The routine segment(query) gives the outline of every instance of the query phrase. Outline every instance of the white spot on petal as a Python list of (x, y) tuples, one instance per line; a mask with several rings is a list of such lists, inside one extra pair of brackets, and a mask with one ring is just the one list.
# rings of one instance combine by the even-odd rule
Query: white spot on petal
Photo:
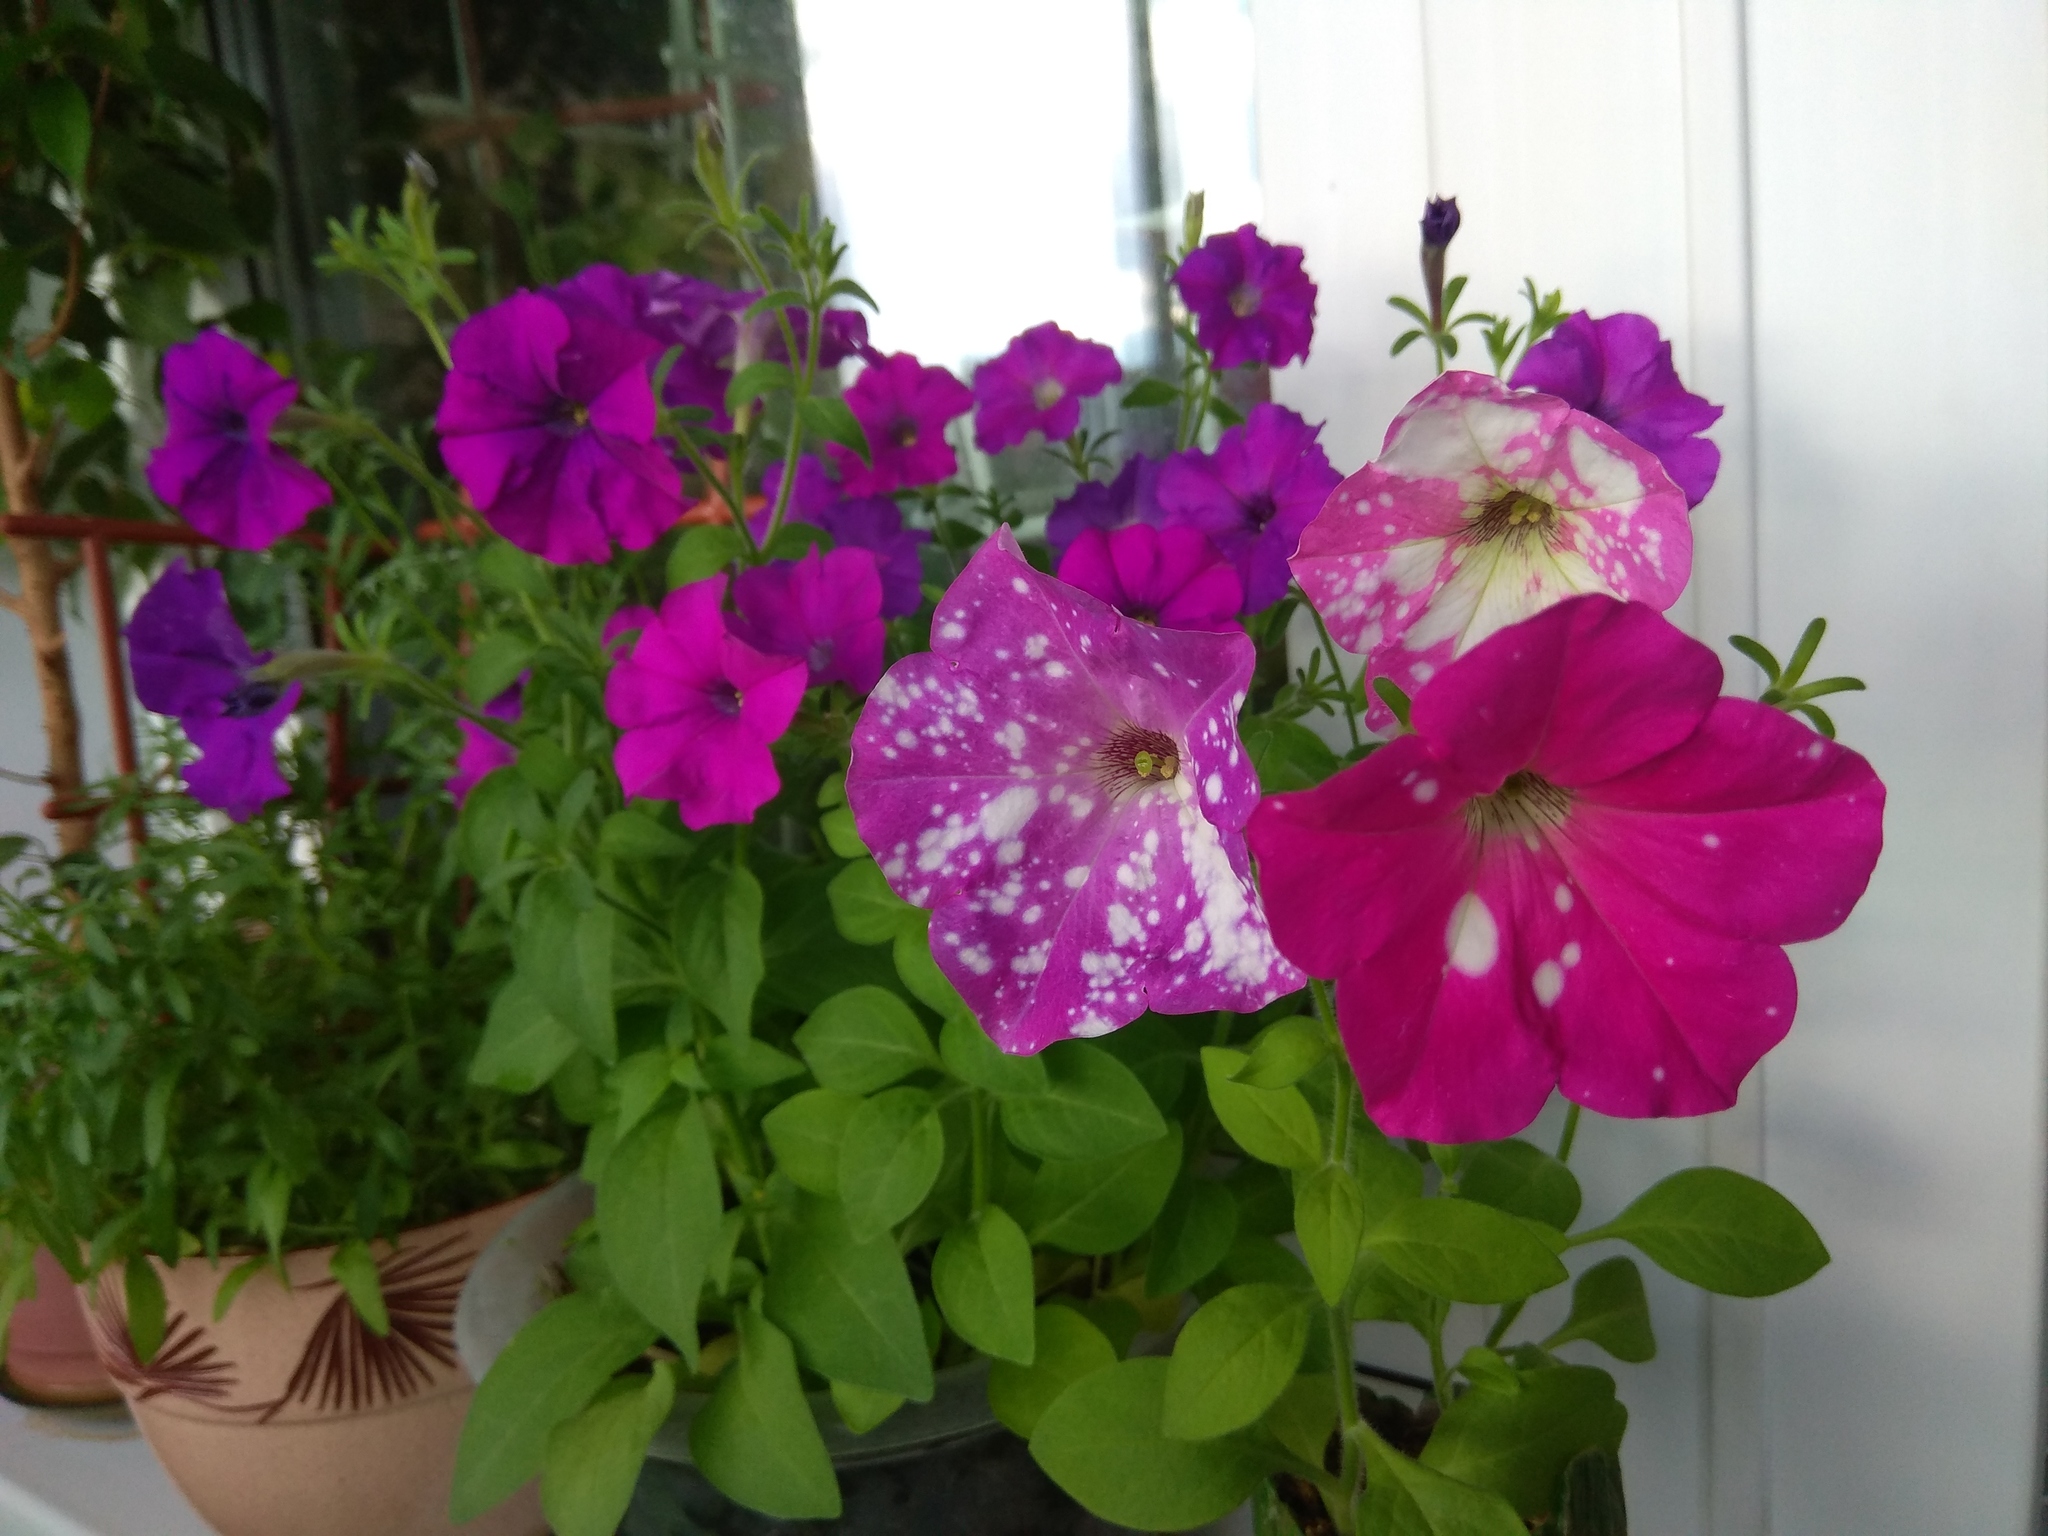
[(1546, 960), (1537, 967), (1532, 976), (1532, 989), (1539, 1003), (1546, 1007), (1553, 1005), (1561, 994), (1565, 983), (1564, 971), (1557, 962)]
[(1499, 952), (1499, 932), (1492, 914), (1476, 893), (1467, 893), (1454, 908), (1447, 926), (1445, 943), (1451, 966), (1467, 976), (1478, 977), (1485, 975), (1495, 965)]

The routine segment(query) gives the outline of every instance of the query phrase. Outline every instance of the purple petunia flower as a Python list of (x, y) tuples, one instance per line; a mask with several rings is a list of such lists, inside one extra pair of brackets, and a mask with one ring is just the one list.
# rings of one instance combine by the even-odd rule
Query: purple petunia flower
[(600, 643), (607, 656), (616, 656), (630, 649), (631, 642), (657, 618), (657, 610), (645, 605), (630, 605), (616, 611), (604, 624), (600, 637)]
[(1222, 631), (1236, 628), (1236, 617), (1243, 605), (1243, 585), (1234, 567), (1199, 530), (1189, 527), (1156, 528), (1138, 524), (1114, 530), (1086, 529), (1074, 540), (1058, 566), (1059, 579), (1104, 601), (1126, 615), (1166, 627)]
[[(820, 369), (833, 368), (850, 357), (859, 356), (871, 360), (878, 356), (869, 345), (866, 318), (860, 311), (828, 308), (823, 313), (820, 335), (818, 365)], [(771, 361), (789, 361), (780, 328), (768, 317), (762, 317), (765, 322), (762, 356)], [(785, 311), (800, 356), (808, 346), (809, 315), (804, 308), (792, 306)]]
[(1256, 405), (1245, 422), (1224, 432), (1213, 454), (1186, 453), (1166, 462), (1160, 473), (1156, 497), (1168, 519), (1202, 530), (1235, 565), (1245, 586), (1245, 612), (1258, 612), (1280, 599), (1290, 582), (1288, 564), (1303, 531), (1341, 480), (1317, 441), (1320, 429), (1282, 406)]
[(606, 714), (622, 733), (614, 754), (616, 772), (627, 796), (675, 800), (683, 823), (694, 831), (716, 824), (745, 823), (781, 789), (770, 747), (793, 720), (806, 686), (806, 667), (800, 659), (765, 654), (728, 633), (722, 605), (728, 578), (717, 575), (670, 592), (630, 653), (614, 665), (606, 681)]
[(1084, 481), (1052, 508), (1044, 537), (1056, 556), (1062, 554), (1085, 529), (1109, 530), (1146, 522), (1161, 527), (1169, 521), (1157, 505), (1156, 491), (1161, 462), (1137, 454), (1128, 459), (1112, 482)]
[(1081, 402), (1122, 379), (1122, 370), (1111, 347), (1079, 338), (1049, 322), (1030, 328), (1011, 340), (1002, 354), (978, 367), (973, 378), (976, 446), (989, 455), (1024, 441), (1036, 429), (1050, 442), (1066, 439), (1078, 428)]
[[(608, 560), (613, 540), (630, 550), (644, 549), (682, 516), (678, 469), (654, 439), (656, 411), (647, 365), (660, 348), (646, 334), (621, 323), (604, 304), (521, 292), (464, 322), (450, 342), (454, 360), (436, 420), (444, 461), (484, 520), (514, 545), (561, 565)], [(588, 289), (611, 283), (609, 277), (585, 273)]]
[(657, 343), (656, 358), (674, 346), (682, 349), (664, 377), (662, 401), (670, 407), (704, 409), (710, 414), (709, 429), (723, 433), (733, 425), (723, 403), (731, 377), (739, 330), (739, 316), (753, 297), (693, 276), (657, 271), (634, 278), (634, 324)]
[(872, 694), (855, 729), (846, 792), (857, 828), (898, 896), (932, 911), (931, 946), (938, 963), (994, 1041), (1011, 1053), (1035, 1052), (1060, 1039), (1107, 1033), (1145, 1012), (1253, 1011), (1303, 983), (1274, 947), (1250, 877), (1242, 830), (1259, 798), (1258, 781), (1234, 725), (1255, 661), (1249, 637), (1133, 624), (1099, 601), (1029, 567), (1007, 527), (986, 541), (938, 606), (931, 650), (899, 660)]
[(894, 353), (870, 363), (846, 393), (845, 401), (865, 432), (872, 462), (865, 463), (853, 451), (833, 442), (824, 446), (839, 474), (843, 493), (855, 497), (882, 495), (943, 480), (957, 469), (957, 458), (944, 433), (947, 424), (973, 407), (973, 394), (944, 367), (925, 367), (910, 353)]
[(1595, 319), (1583, 310), (1567, 317), (1551, 335), (1527, 351), (1509, 383), (1516, 388), (1538, 389), (1613, 427), (1632, 442), (1655, 453), (1692, 508), (1712, 489), (1721, 462), (1717, 445), (1700, 435), (1720, 418), (1724, 409), (1686, 390), (1674, 370), (1671, 345), (1661, 337), (1654, 322), (1639, 314), (1620, 313)]
[(278, 416), (297, 400), (298, 387), (257, 355), (216, 328), (168, 349), (163, 360), (162, 394), (167, 423), (167, 436), (148, 461), (147, 476), (152, 489), (196, 530), (230, 548), (260, 550), (303, 525), (311, 511), (330, 502), (333, 492), (323, 479), (270, 443), (268, 436)]
[(290, 786), (276, 767), (273, 745), (276, 732), (298, 704), (300, 684), (281, 685), (250, 676), (270, 656), (253, 654), (227, 603), (219, 571), (192, 570), (181, 557), (170, 563), (143, 597), (125, 629), (131, 673), (138, 702), (156, 714), (175, 717), (201, 756), (184, 766), (187, 789), (197, 801), (245, 821), (267, 802), (289, 792)]
[[(445, 785), (459, 806), (482, 779), (495, 770), (513, 763), (517, 757), (517, 749), (513, 744), (489, 729), (465, 719), (456, 722), (463, 741), (455, 763), (455, 771)], [(519, 719), (523, 690), (523, 681), (505, 690), (483, 707), (483, 713), (492, 718), (509, 722)]]
[(1312, 336), (1317, 287), (1303, 269), (1303, 251), (1295, 246), (1276, 246), (1261, 238), (1252, 224), (1210, 238), (1184, 258), (1173, 281), (1196, 324), (1198, 338), (1220, 369), (1261, 362), (1275, 367), (1307, 357)]
[[(835, 546), (867, 549), (879, 562), (883, 593), (882, 618), (895, 618), (916, 612), (923, 604), (923, 566), (920, 548), (933, 538), (927, 530), (907, 527), (900, 507), (888, 496), (874, 496), (840, 499), (839, 490), (815, 456), (801, 455), (785, 521), (810, 523), (825, 530)], [(764, 474), (762, 491), (767, 505), (749, 521), (757, 538), (764, 537), (782, 479), (782, 466), (775, 462)]]
[(811, 685), (841, 682), (858, 695), (869, 692), (882, 675), (886, 630), (882, 615), (883, 589), (876, 557), (864, 548), (835, 548), (829, 554), (814, 546), (798, 560), (778, 560), (742, 571), (733, 584), (736, 617), (729, 626), (733, 634), (758, 650), (773, 655), (800, 657), (807, 663)]

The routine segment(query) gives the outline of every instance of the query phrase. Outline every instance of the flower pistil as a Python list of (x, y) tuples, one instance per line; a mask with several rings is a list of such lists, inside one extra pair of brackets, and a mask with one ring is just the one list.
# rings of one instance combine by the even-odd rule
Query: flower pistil
[(1169, 783), (1178, 776), (1181, 754), (1179, 744), (1167, 733), (1125, 722), (1116, 727), (1093, 755), (1092, 764), (1099, 782), (1110, 796), (1118, 796), (1141, 785)]

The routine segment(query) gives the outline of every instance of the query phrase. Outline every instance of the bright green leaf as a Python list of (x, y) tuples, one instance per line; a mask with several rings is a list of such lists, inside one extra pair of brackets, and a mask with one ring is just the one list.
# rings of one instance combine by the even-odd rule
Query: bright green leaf
[(1298, 722), (1267, 716), (1246, 716), (1242, 723), (1242, 738), (1264, 793), (1273, 794), (1315, 787), (1335, 773), (1342, 764), (1335, 754), (1313, 731)]
[(847, 1225), (856, 1241), (863, 1242), (885, 1234), (919, 1207), (939, 1175), (945, 1152), (944, 1130), (930, 1095), (917, 1087), (896, 1087), (861, 1100), (846, 1122), (840, 1149), (838, 1184)]
[(1381, 1536), (1527, 1536), (1527, 1528), (1509, 1503), (1498, 1495), (1452, 1479), (1401, 1454), (1368, 1428), (1364, 1430), (1367, 1488), (1360, 1528)]
[(693, 1371), (697, 1361), (697, 1300), (721, 1229), (722, 1199), (720, 1182), (702, 1109), (695, 1100), (644, 1118), (614, 1148), (597, 1188), (596, 1216), (605, 1262), (621, 1293), (663, 1330)]
[(1295, 1084), (1329, 1055), (1328, 1037), (1319, 1021), (1310, 1017), (1298, 1016), (1277, 1021), (1263, 1030), (1255, 1040), (1246, 1062), (1232, 1078), (1245, 1086), (1271, 1090)]
[(762, 948), (763, 891), (759, 881), (744, 865), (726, 872), (703, 875), (686, 887), (678, 907), (674, 927), (677, 954), (689, 992), (735, 1034), (744, 1035), (750, 1032), (754, 999), (765, 972)]
[(1566, 1232), (1579, 1215), (1582, 1195), (1576, 1178), (1565, 1164), (1527, 1141), (1517, 1139), (1479, 1144), (1465, 1148), (1458, 1165), (1458, 1195), (1547, 1225)]
[(1118, 1353), (1103, 1332), (1073, 1307), (1049, 1304), (1036, 1308), (1033, 1318), (1033, 1358), (1028, 1366), (998, 1358), (992, 1363), (987, 1390), (992, 1413), (1017, 1435), (1028, 1439), (1047, 1407), (1073, 1382), (1115, 1365)]
[(749, 1305), (736, 1308), (735, 1329), (739, 1337), (738, 1358), (721, 1374), (710, 1400), (692, 1422), (689, 1437), (692, 1461), (723, 1494), (759, 1513), (785, 1520), (837, 1519), (842, 1508), (835, 1472), (802, 1388), (790, 1339)]
[(802, 1075), (806, 1069), (804, 1063), (785, 1052), (751, 1037), (727, 1034), (714, 1037), (706, 1047), (702, 1068), (705, 1080), (712, 1089), (721, 1092), (748, 1092)]
[(1154, 1223), (1180, 1170), (1182, 1143), (1180, 1128), (1175, 1124), (1164, 1137), (1109, 1158), (1070, 1162), (1047, 1160), (1031, 1183), (1025, 1215), (1034, 1244), (1047, 1244), (1080, 1254), (1111, 1254), (1135, 1242)]
[(928, 915), (896, 896), (872, 858), (852, 861), (829, 881), (827, 894), (836, 925), (844, 938), (859, 944), (879, 944), (891, 942), (898, 933), (924, 927)]
[(645, 1376), (610, 1382), (586, 1408), (555, 1426), (548, 1437), (541, 1491), (544, 1512), (555, 1536), (611, 1536), (626, 1516), (649, 1444), (673, 1408), (676, 1386), (674, 1365), (663, 1361)]
[(1566, 1366), (1521, 1372), (1519, 1391), (1505, 1391), (1490, 1382), (1459, 1395), (1438, 1421), (1420, 1458), (1423, 1466), (1506, 1499), (1526, 1519), (1539, 1519), (1553, 1514), (1560, 1477), (1569, 1461), (1590, 1448), (1617, 1454), (1629, 1415), (1615, 1397), (1612, 1377), (1594, 1368)]
[(1644, 1363), (1655, 1357), (1656, 1346), (1648, 1303), (1641, 1275), (1633, 1260), (1618, 1255), (1588, 1269), (1574, 1283), (1571, 1311), (1564, 1325), (1543, 1342), (1543, 1349), (1553, 1350), (1575, 1339), (1594, 1343), (1619, 1360), (1631, 1363)]
[(469, 1082), (514, 1093), (531, 1093), (546, 1083), (577, 1048), (577, 1037), (555, 1019), (536, 990), (515, 973), (503, 982), (491, 1002), (485, 1028), (469, 1070)]
[(887, 1234), (862, 1242), (855, 1238), (837, 1201), (799, 1194), (792, 1211), (771, 1223), (773, 1261), (765, 1284), (766, 1315), (795, 1340), (808, 1366), (820, 1375), (921, 1401), (928, 1401), (934, 1388), (922, 1320), (904, 1261)]
[(1366, 1223), (1365, 1205), (1357, 1184), (1346, 1169), (1331, 1164), (1307, 1173), (1298, 1172), (1294, 1175), (1296, 1228), (1303, 1256), (1326, 1303), (1335, 1307), (1352, 1278)]
[(959, 1012), (948, 1015), (940, 1031), (940, 1052), (945, 1068), (961, 1081), (1003, 1098), (1026, 1096), (1046, 1091), (1049, 1079), (1042, 1056), (1014, 1056), (1004, 1052), (992, 1042), (970, 1014)]
[(863, 1100), (829, 1088), (803, 1091), (782, 1102), (762, 1118), (761, 1124), (779, 1169), (800, 1188), (821, 1196), (836, 1197), (839, 1191), (838, 1176), (840, 1149), (849, 1119)]
[(1103, 1048), (1083, 1041), (1064, 1041), (1040, 1053), (1048, 1078), (1046, 1089), (1030, 1096), (1006, 1099), (1001, 1108), (1003, 1130), (1013, 1144), (1036, 1157), (1074, 1161), (1107, 1158), (1160, 1139), (1167, 1125), (1142, 1083), (1129, 1068)]
[(28, 122), (37, 146), (49, 161), (77, 191), (84, 187), (93, 132), (91, 107), (81, 87), (62, 74), (46, 76), (30, 87), (27, 96)]
[(151, 1258), (144, 1253), (134, 1253), (127, 1259), (124, 1272), (124, 1292), (127, 1310), (127, 1329), (137, 1360), (146, 1365), (153, 1361), (165, 1338), (167, 1302), (162, 1280)]
[(593, 900), (579, 902), (577, 885), (568, 872), (547, 871), (533, 877), (522, 899), (514, 952), (519, 977), (539, 998), (550, 1014), (607, 1064), (617, 1058), (617, 1044), (611, 990), (612, 909)]
[(906, 1401), (898, 1394), (879, 1392), (850, 1383), (834, 1381), (829, 1383), (830, 1395), (843, 1423), (854, 1434), (865, 1434), (892, 1416)]
[(1518, 1300), (1562, 1282), (1568, 1277), (1555, 1252), (1524, 1221), (1468, 1200), (1433, 1198), (1407, 1202), (1391, 1209), (1370, 1227), (1364, 1241), (1400, 1276), (1436, 1296), (1471, 1303), (1502, 1303)]
[(1227, 1255), (1238, 1233), (1238, 1203), (1220, 1183), (1187, 1170), (1182, 1173), (1157, 1217), (1147, 1261), (1146, 1295), (1158, 1298), (1187, 1290), (1211, 1274)]
[(1829, 1262), (1829, 1253), (1811, 1225), (1790, 1201), (1764, 1183), (1727, 1169), (1706, 1167), (1683, 1170), (1656, 1184), (1599, 1231), (1628, 1241), (1670, 1274), (1718, 1294), (1749, 1297), (1775, 1294), (1805, 1281)]
[(687, 529), (671, 551), (665, 573), (668, 586), (673, 590), (688, 586), (723, 571), (747, 553), (746, 540), (737, 527), (729, 523), (698, 524)]
[(479, 706), (493, 701), (516, 682), (520, 674), (528, 668), (538, 647), (528, 638), (512, 631), (496, 630), (476, 640), (464, 665), (464, 692)]
[(932, 1265), (933, 1291), (950, 1327), (968, 1343), (986, 1354), (1030, 1366), (1035, 1348), (1034, 1280), (1030, 1242), (1014, 1219), (997, 1205), (989, 1205), (976, 1217), (949, 1230), (940, 1243)]
[(1210, 1102), (1224, 1128), (1249, 1155), (1280, 1167), (1310, 1169), (1325, 1161), (1321, 1133), (1309, 1103), (1296, 1087), (1260, 1090), (1233, 1080), (1249, 1061), (1245, 1053), (1223, 1047), (1203, 1047), (1202, 1061)]
[(374, 1335), (381, 1338), (389, 1335), (391, 1325), (377, 1264), (366, 1242), (359, 1237), (352, 1237), (338, 1246), (330, 1261), (330, 1272), (349, 1298), (357, 1314)]
[(626, 862), (642, 862), (686, 856), (691, 849), (688, 840), (670, 831), (646, 811), (631, 808), (610, 814), (606, 819), (600, 833), (600, 850), (605, 856)]
[(1292, 1380), (1307, 1344), (1313, 1298), (1295, 1289), (1269, 1284), (1250, 1284), (1227, 1289), (1201, 1306), (1182, 1329), (1171, 1356), (1161, 1430), (1179, 1440), (1205, 1440), (1229, 1433), (1258, 1419)]
[(1131, 410), (1151, 408), (1178, 403), (1181, 398), (1181, 392), (1176, 386), (1162, 379), (1147, 378), (1141, 380), (1123, 396), (1121, 404), (1124, 409)]
[(821, 1085), (850, 1093), (868, 1093), (896, 1082), (913, 1071), (938, 1066), (938, 1057), (923, 1026), (899, 996), (878, 986), (858, 986), (834, 995), (818, 1006), (794, 1034), (794, 1042)]

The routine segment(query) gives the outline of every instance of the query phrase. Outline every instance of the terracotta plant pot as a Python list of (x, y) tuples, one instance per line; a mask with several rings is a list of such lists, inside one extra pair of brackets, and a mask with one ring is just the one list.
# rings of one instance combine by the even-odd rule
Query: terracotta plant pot
[(99, 1357), (127, 1400), (151, 1448), (201, 1515), (225, 1536), (544, 1536), (537, 1489), (530, 1487), (472, 1523), (453, 1527), (446, 1516), (459, 1431), (473, 1391), (452, 1344), (456, 1299), (477, 1255), (531, 1196), (401, 1235), (395, 1247), (376, 1254), (391, 1328), (381, 1339), (367, 1328), (330, 1274), (331, 1247), (288, 1253), (289, 1290), (267, 1271), (245, 1285), (222, 1320), (214, 1321), (214, 1297), (236, 1261), (159, 1264), (167, 1298), (167, 1336), (150, 1362), (140, 1363), (129, 1340), (120, 1274), (103, 1274), (89, 1297)]
[(77, 1291), (53, 1255), (40, 1248), (35, 1255), (36, 1295), (17, 1304), (8, 1323), (6, 1373), (13, 1395), (36, 1404), (73, 1406), (117, 1401), (121, 1394), (100, 1364), (90, 1321)]

